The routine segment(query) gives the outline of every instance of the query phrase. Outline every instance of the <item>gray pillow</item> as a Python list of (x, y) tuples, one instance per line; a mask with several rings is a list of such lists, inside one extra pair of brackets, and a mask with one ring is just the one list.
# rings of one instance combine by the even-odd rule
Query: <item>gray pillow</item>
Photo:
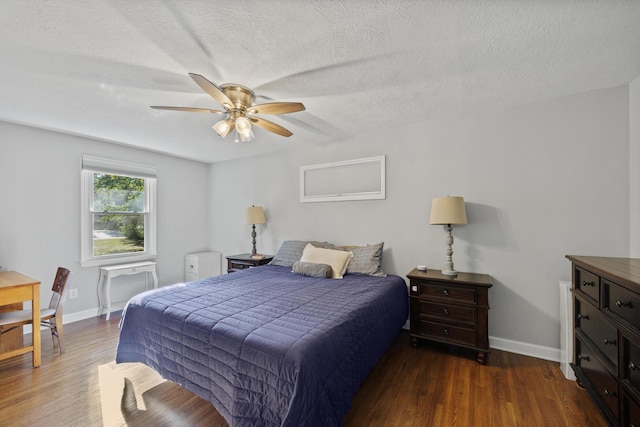
[(335, 248), (331, 244), (326, 242), (308, 241), (287, 240), (283, 242), (273, 259), (269, 264), (272, 265), (277, 265), (291, 267), (301, 258), (305, 247), (309, 243), (318, 248), (326, 248), (330, 249)]
[(347, 267), (346, 273), (356, 273), (374, 276), (385, 276), (385, 274), (381, 267), (384, 242), (371, 245), (355, 247), (345, 247), (345, 250), (348, 250), (353, 253), (353, 257)]
[(305, 262), (301, 262), (299, 261), (294, 263), (292, 270), (294, 273), (306, 276), (320, 278), (332, 278), (333, 274), (331, 265), (325, 264)]

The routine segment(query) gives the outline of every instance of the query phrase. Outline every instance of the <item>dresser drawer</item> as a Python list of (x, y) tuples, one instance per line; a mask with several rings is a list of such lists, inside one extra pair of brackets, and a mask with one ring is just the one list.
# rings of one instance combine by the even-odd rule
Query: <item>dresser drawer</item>
[(576, 290), (581, 292), (593, 300), (593, 301), (599, 307), (600, 295), (600, 277), (590, 272), (579, 267), (575, 267), (574, 286)]
[(475, 287), (458, 285), (436, 284), (432, 283), (418, 282), (416, 291), (412, 290), (412, 295), (430, 299), (455, 302), (462, 302), (472, 304), (476, 304), (477, 300), (477, 291)]
[(464, 306), (457, 306), (453, 305), (439, 304), (423, 300), (419, 300), (421, 316), (433, 320), (439, 321), (442, 323), (448, 323), (452, 322), (466, 324), (472, 326), (477, 326), (477, 312), (476, 308)]
[(619, 285), (603, 279), (605, 294), (605, 308), (619, 316), (625, 320), (635, 325), (640, 324), (640, 296)]
[(632, 340), (623, 335), (622, 339), (623, 343), (622, 378), (639, 397), (640, 395), (640, 345), (634, 340)]
[(419, 323), (419, 335), (428, 338), (451, 343), (474, 347), (477, 347), (477, 333), (475, 329), (473, 329), (450, 325), (442, 323), (427, 321), (421, 319)]
[(577, 338), (575, 341), (576, 347), (576, 365), (580, 367), (596, 391), (601, 401), (605, 403), (607, 407), (616, 419), (618, 416), (618, 382), (599, 361), (594, 352), (590, 347)]
[(596, 308), (592, 305), (576, 297), (575, 300), (575, 327), (583, 331), (586, 336), (599, 348), (614, 366), (618, 367), (618, 335), (616, 327)]
[(623, 395), (623, 408), (622, 421), (621, 425), (626, 426), (631, 426), (640, 427), (640, 406), (634, 401), (625, 393)]

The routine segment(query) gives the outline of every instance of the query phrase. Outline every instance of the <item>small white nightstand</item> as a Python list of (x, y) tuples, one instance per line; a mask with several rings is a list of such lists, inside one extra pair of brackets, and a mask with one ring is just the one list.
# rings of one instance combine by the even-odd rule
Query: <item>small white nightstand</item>
[(189, 253), (185, 255), (185, 281), (192, 281), (209, 277), (221, 275), (221, 253), (217, 252), (198, 252), (196, 253)]

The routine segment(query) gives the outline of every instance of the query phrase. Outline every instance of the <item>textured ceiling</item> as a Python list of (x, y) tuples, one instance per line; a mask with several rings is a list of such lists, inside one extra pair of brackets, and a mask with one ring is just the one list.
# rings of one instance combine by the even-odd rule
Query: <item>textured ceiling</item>
[[(139, 0), (1, 0), (0, 11), (0, 120), (135, 146), (207, 162), (213, 162), (278, 150), (297, 144), (323, 144), (385, 126), (428, 120), (449, 113), (494, 109), (628, 83), (640, 74), (640, 1), (588, 0), (512, 0), (478, 1), (376, 0), (309, 1), (263, 0), (259, 1), (189, 0), (161, 1)], [(255, 89), (258, 104), (269, 100), (303, 102), (308, 110), (287, 115), (265, 117), (293, 131), (293, 136), (287, 139), (256, 128), (253, 142), (234, 144), (232, 135), (222, 140), (211, 128), (220, 116), (149, 109), (149, 104), (220, 108), (216, 101), (202, 91), (187, 74), (200, 73), (216, 84), (238, 83)]]

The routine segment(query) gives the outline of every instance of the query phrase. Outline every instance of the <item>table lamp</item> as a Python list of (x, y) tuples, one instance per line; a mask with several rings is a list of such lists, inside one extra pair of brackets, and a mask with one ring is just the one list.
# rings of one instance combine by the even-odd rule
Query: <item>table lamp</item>
[(451, 232), (453, 224), (467, 224), (467, 217), (463, 197), (454, 197), (447, 196), (432, 199), (432, 204), (430, 216), (430, 224), (435, 225), (443, 225), (447, 234), (445, 242), (447, 246), (445, 267), (440, 274), (450, 276), (456, 276), (457, 272), (454, 269), (452, 257), (453, 252), (452, 247), (453, 241), (453, 237)]
[(252, 240), (252, 256), (257, 254), (256, 245), (256, 224), (265, 224), (266, 222), (264, 211), (262, 206), (251, 206), (253, 207), (246, 208), (245, 213), (245, 224), (249, 225), (250, 223), (252, 226), (252, 234), (251, 232)]

